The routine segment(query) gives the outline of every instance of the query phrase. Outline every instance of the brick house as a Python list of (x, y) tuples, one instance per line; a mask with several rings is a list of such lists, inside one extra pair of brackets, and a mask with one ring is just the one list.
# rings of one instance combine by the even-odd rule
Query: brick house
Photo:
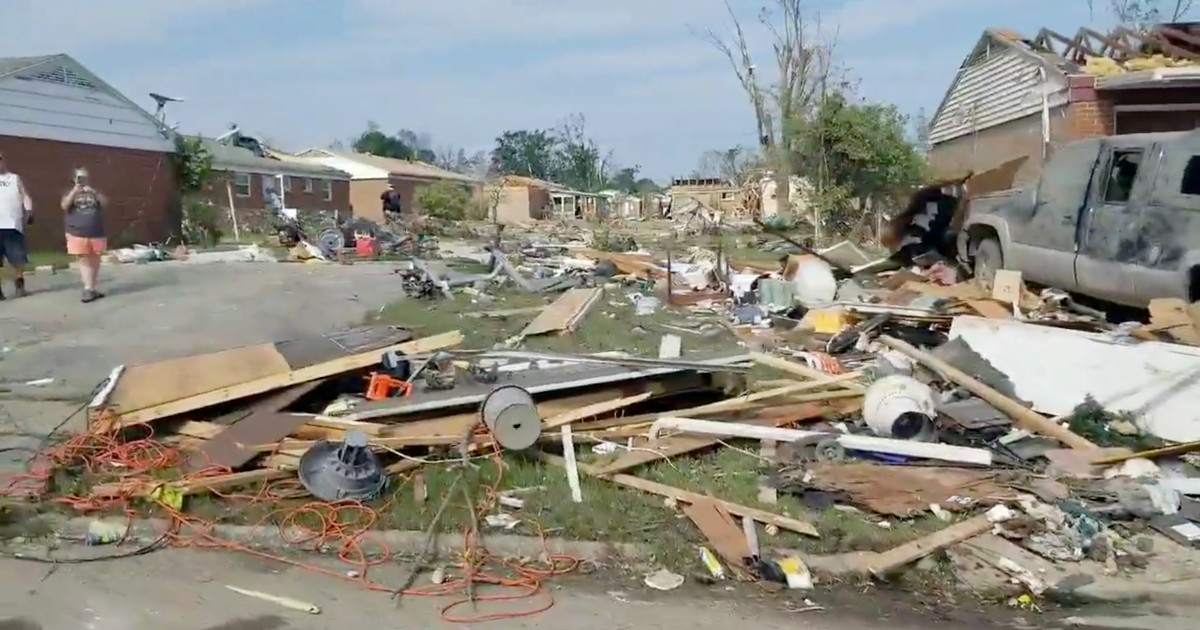
[(476, 200), (482, 196), (483, 182), (475, 178), (422, 162), (398, 159), (347, 151), (314, 148), (292, 155), (274, 153), (280, 159), (294, 163), (302, 163), (341, 170), (350, 174), (349, 187), (350, 205), (356, 217), (363, 217), (379, 223), (384, 223), (380, 198), (390, 183), (400, 195), (401, 207), (406, 211), (422, 212), (417, 201), (417, 192), (420, 188), (440, 182), (449, 182), (460, 185)]
[(174, 203), (177, 184), (173, 163), (174, 141), (169, 132), (149, 113), (66, 54), (0, 59), (0, 148), (11, 170), (21, 175), (35, 203), (35, 223), (26, 230), (31, 250), (61, 250), (64, 246), (64, 227), (58, 201), (70, 186), (74, 167), (87, 167), (95, 186), (107, 195), (110, 205), (103, 217), (113, 245), (162, 240), (179, 230), (178, 204)]
[[(1024, 155), (1029, 157), (1016, 176), (1017, 185), (1036, 179), (1046, 158), (1059, 143), (1102, 135), (1188, 130), (1200, 127), (1200, 67), (1162, 67), (1140, 70), (1133, 59), (1147, 66), (1152, 61), (1150, 52), (1161, 52), (1170, 58), (1200, 62), (1200, 29), (1191, 24), (1168, 24), (1140, 33), (1121, 28), (1106, 36), (1084, 28), (1072, 39), (1044, 29), (1032, 40), (1003, 29), (988, 29), (966, 58), (930, 122), (928, 159), (934, 170), (947, 175), (969, 169), (979, 172)], [(1098, 59), (1116, 70), (1102, 72)]]
[(303, 215), (324, 212), (331, 218), (351, 213), (350, 186), (351, 177), (349, 173), (317, 164), (280, 160), (241, 146), (233, 146), (210, 139), (205, 139), (205, 146), (213, 156), (213, 175), (203, 188), (202, 196), (217, 207), (233, 209), (239, 223), (254, 229), (260, 229), (266, 217), (266, 192), (273, 187), (280, 193), (286, 208), (296, 208)]

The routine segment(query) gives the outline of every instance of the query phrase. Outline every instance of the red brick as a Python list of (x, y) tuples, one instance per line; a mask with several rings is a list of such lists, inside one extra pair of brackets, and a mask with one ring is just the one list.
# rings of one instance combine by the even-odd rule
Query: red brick
[(59, 250), (65, 247), (63, 216), (59, 206), (62, 195), (70, 188), (74, 167), (87, 168), (94, 185), (110, 199), (104, 215), (105, 226), (112, 245), (119, 246), (137, 242), (159, 241), (178, 231), (179, 221), (172, 211), (172, 202), (177, 186), (171, 154), (7, 136), (0, 136), (0, 148), (10, 169), (21, 176), (33, 198), (35, 209), (35, 223), (28, 228), (29, 248), (37, 250)]

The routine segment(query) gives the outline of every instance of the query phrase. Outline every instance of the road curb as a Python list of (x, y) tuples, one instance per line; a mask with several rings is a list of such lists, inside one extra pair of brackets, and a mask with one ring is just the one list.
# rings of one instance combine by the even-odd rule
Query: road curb
[[(632, 561), (647, 560), (653, 555), (646, 547), (634, 544), (568, 540), (555, 538), (543, 540), (533, 537), (504, 534), (487, 534), (484, 539), (490, 553), (507, 558), (537, 558), (544, 553), (565, 555), (581, 560), (602, 564), (615, 561)], [(312, 532), (301, 528), (280, 529), (274, 526), (254, 526), (215, 524), (209, 530), (213, 536), (259, 550), (285, 552), (337, 552), (338, 541), (329, 541), (329, 548), (317, 549), (299, 542), (312, 539)], [(360, 546), (368, 556), (381, 556), (387, 553), (413, 557), (423, 552), (427, 537), (425, 531), (369, 530), (360, 537)], [(159, 538), (170, 525), (166, 519), (134, 519), (126, 538), (146, 544)], [(449, 556), (461, 552), (465, 545), (462, 534), (449, 533), (437, 536), (435, 551), (440, 556)], [(56, 532), (72, 537), (82, 537), (95, 519), (83, 517), (69, 519), (55, 524)], [(104, 522), (124, 526), (127, 521), (122, 518), (105, 518)], [(186, 530), (180, 534), (185, 537), (190, 534)]]

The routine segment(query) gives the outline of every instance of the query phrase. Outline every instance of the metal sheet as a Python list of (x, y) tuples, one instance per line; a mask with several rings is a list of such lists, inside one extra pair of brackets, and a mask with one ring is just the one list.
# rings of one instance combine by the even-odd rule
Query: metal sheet
[[(558, 392), (598, 385), (612, 384), (690, 371), (682, 368), (657, 368), (640, 370), (626, 367), (583, 364), (569, 364), (549, 370), (533, 369), (510, 373), (499, 384), (517, 385), (534, 395), (552, 392)], [(477, 406), (496, 385), (470, 383), (460, 385), (452, 390), (416, 393), (412, 397), (365, 403), (359, 406), (359, 412), (343, 417), (348, 420), (361, 421), (459, 407)], [(729, 365), (749, 361), (749, 355), (739, 354), (696, 361), (700, 365)]]

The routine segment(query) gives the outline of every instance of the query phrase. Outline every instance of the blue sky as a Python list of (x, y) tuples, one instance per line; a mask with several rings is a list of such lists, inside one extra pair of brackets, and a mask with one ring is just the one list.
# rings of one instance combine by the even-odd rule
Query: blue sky
[[(431, 134), (434, 144), (485, 150), (504, 129), (549, 127), (575, 112), (584, 114), (590, 134), (623, 165), (640, 164), (649, 176), (663, 178), (692, 171), (703, 151), (753, 143), (753, 119), (745, 97), (722, 56), (695, 33), (708, 29), (727, 33), (729, 22), (722, 0), (441, 0), (420, 3), (398, 0), (5, 0), (5, 18), (0, 25), (0, 57), (66, 52), (147, 109), (154, 107), (146, 92), (155, 91), (187, 100), (170, 106), (169, 115), (183, 130), (217, 134), (232, 122), (284, 148), (296, 150), (354, 136), (372, 119), (386, 130), (409, 128)], [(932, 114), (961, 61), (987, 26), (1004, 26), (1033, 37), (1043, 25), (1070, 36), (1082, 25), (1108, 26), (1107, 15), (1089, 15), (1086, 0), (808, 0), (828, 36), (836, 35), (837, 58), (858, 81), (860, 94), (868, 99), (894, 103), (909, 115), (924, 107)], [(754, 25), (758, 8), (775, 0), (730, 0), (748, 27)], [(768, 50), (757, 50), (760, 76), (773, 66)], [(750, 30), (758, 49), (766, 42), (760, 29)]]

